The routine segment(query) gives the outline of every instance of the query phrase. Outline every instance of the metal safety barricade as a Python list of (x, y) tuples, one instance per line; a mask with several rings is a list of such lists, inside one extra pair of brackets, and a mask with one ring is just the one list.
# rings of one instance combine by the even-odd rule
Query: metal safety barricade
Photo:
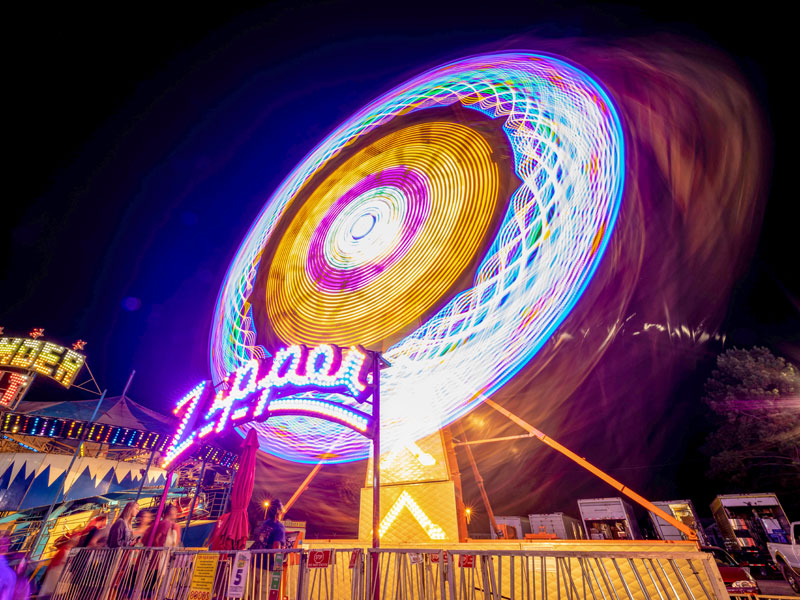
[(338, 549), (308, 549), (302, 578), (305, 583), (301, 600), (364, 600), (364, 593), (365, 553), (363, 549)]
[(52, 596), (52, 600), (155, 600), (167, 574), (170, 560), (170, 550), (163, 548), (103, 548), (93, 549), (81, 548), (71, 550), (66, 560)]
[(305, 555), (304, 550), (204, 551), (175, 549), (171, 552), (172, 567), (158, 600), (266, 600), (299, 600), (302, 596)]
[(711, 556), (702, 552), (566, 551), (383, 550), (368, 550), (370, 556), (378, 556), (378, 580), (374, 581), (368, 568), (368, 599), (477, 600), (728, 600), (728, 595)]
[(712, 555), (698, 551), (665, 549), (660, 551), (532, 550), (476, 550), (460, 549), (309, 549), (234, 551), (146, 548), (73, 550), (68, 558), (51, 600), (284, 600), (571, 600), (729, 600)]

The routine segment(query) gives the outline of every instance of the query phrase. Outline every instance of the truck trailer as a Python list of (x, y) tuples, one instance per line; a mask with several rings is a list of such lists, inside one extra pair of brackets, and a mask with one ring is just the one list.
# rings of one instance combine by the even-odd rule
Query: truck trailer
[(545, 534), (554, 535), (556, 539), (584, 539), (585, 536), (582, 524), (579, 520), (568, 516), (560, 512), (559, 513), (541, 514), (532, 514), (528, 515), (531, 533), (533, 537)]
[(767, 543), (787, 544), (790, 539), (790, 523), (776, 495), (771, 493), (761, 494), (734, 494), (717, 496), (711, 504), (711, 510), (721, 532), (728, 550), (744, 565), (761, 571), (765, 574), (776, 569), (769, 555)]
[(585, 499), (578, 500), (578, 506), (587, 539), (601, 540), (608, 539), (621, 540), (642, 539), (638, 524), (635, 518), (631, 505), (619, 497), (607, 498)]
[[(695, 530), (701, 545), (706, 546), (710, 545), (700, 524), (699, 518), (691, 500), (675, 500), (671, 501), (657, 501), (652, 503), (668, 514), (672, 515), (675, 519)], [(683, 540), (687, 539), (685, 534), (675, 527), (651, 512), (649, 513), (655, 529), (656, 534), (663, 540)]]
[[(524, 539), (526, 533), (527, 524), (522, 517), (512, 516), (496, 516), (495, 520), (502, 532), (505, 539)], [(498, 535), (494, 532), (490, 532), (492, 539), (496, 539)]]

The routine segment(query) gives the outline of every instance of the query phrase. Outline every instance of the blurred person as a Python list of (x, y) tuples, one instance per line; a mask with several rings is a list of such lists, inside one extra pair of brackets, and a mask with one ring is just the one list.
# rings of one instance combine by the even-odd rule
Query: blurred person
[(28, 573), (28, 562), (27, 555), (23, 555), (20, 559), (15, 569), (16, 583), (14, 590), (14, 600), (30, 600), (32, 588), (29, 574)]
[(146, 535), (149, 531), (152, 525), (155, 516), (152, 510), (144, 510), (139, 513), (138, 523), (133, 531), (135, 544), (144, 544), (147, 538)]
[[(281, 521), (283, 506), (279, 499), (275, 498), (269, 504), (264, 521), (255, 529), (254, 541), (249, 550), (272, 550), (284, 548), (286, 540), (285, 527)], [(257, 569), (260, 576), (260, 583), (261, 595), (265, 596), (269, 594), (270, 577), (266, 572), (273, 570), (274, 562), (274, 554), (257, 552), (253, 554), (253, 565)]]
[(76, 546), (84, 533), (84, 530), (75, 530), (59, 537), (54, 544), (57, 551), (48, 564), (47, 568), (38, 597), (41, 599), (48, 598), (52, 595), (63, 571), (66, 558), (70, 550)]
[(75, 547), (80, 550), (70, 563), (71, 583), (72, 589), (78, 591), (77, 600), (85, 600), (94, 598), (97, 594), (97, 587), (103, 583), (99, 580), (99, 575), (96, 571), (98, 565), (95, 560), (90, 563), (91, 551), (103, 547), (105, 540), (105, 530), (108, 524), (108, 515), (100, 515), (90, 520), (88, 525), (82, 532)]
[(178, 508), (173, 504), (169, 504), (165, 509), (161, 520), (158, 524), (151, 544), (150, 545), (154, 547), (165, 547), (169, 548), (176, 547), (180, 544), (180, 528), (176, 521), (178, 517)]
[(0, 600), (13, 600), (16, 583), (16, 575), (13, 569), (8, 564), (6, 557), (10, 547), (10, 539), (4, 535), (0, 539)]
[[(169, 504), (164, 510), (161, 520), (157, 524), (153, 523), (144, 535), (144, 543), (155, 548), (172, 548), (180, 546), (180, 528), (176, 522), (178, 515), (178, 508), (173, 504)], [(159, 552), (151, 556), (147, 579), (142, 592), (144, 599), (152, 598), (157, 588), (158, 580), (165, 574), (166, 566), (167, 552)], [(150, 539), (149, 531), (156, 525), (155, 532)]]
[(132, 527), (133, 519), (139, 514), (139, 504), (135, 501), (131, 501), (126, 504), (118, 518), (111, 527), (108, 533), (106, 545), (110, 548), (129, 547), (134, 544), (134, 535)]

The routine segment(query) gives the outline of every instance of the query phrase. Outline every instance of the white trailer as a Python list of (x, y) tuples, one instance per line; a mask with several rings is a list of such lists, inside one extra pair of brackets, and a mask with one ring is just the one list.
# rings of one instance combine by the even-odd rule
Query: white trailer
[(618, 497), (608, 498), (582, 499), (578, 500), (578, 506), (586, 535), (588, 539), (603, 540), (619, 540), (642, 539), (639, 527), (630, 504)]
[[(671, 515), (680, 522), (695, 530), (701, 545), (706, 546), (710, 545), (707, 540), (703, 529), (700, 525), (699, 518), (691, 500), (674, 500), (672, 501), (659, 501), (653, 502), (654, 505)], [(651, 512), (650, 517), (652, 521), (657, 535), (663, 540), (683, 540), (687, 539), (685, 534), (675, 527)]]
[(560, 513), (540, 514), (532, 514), (528, 515), (530, 525), (531, 533), (535, 535), (544, 533), (549, 534), (554, 534), (557, 539), (584, 539), (585, 535), (581, 521), (559, 512)]
[[(506, 539), (524, 539), (525, 531), (527, 523), (524, 522), (522, 517), (512, 516), (496, 516), (495, 519), (499, 527), (504, 530)], [(496, 532), (491, 532), (492, 540), (497, 538)]]

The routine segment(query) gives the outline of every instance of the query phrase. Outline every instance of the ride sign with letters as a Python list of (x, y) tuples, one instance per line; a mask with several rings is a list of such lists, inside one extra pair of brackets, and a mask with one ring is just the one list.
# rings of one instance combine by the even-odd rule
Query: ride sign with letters
[[(181, 420), (168, 448), (162, 466), (166, 468), (189, 449), (233, 427), (252, 421), (264, 421), (270, 416), (287, 415), (305, 415), (339, 423), (370, 437), (374, 427), (374, 421), (370, 413), (335, 399), (336, 394), (348, 396), (361, 405), (374, 393), (369, 377), (369, 353), (361, 347), (342, 348), (324, 343), (316, 347), (292, 346), (281, 349), (265, 361), (249, 360), (225, 378), (219, 391), (215, 391), (208, 381), (202, 382), (177, 402), (174, 412)], [(306, 392), (324, 392), (316, 397)]]

